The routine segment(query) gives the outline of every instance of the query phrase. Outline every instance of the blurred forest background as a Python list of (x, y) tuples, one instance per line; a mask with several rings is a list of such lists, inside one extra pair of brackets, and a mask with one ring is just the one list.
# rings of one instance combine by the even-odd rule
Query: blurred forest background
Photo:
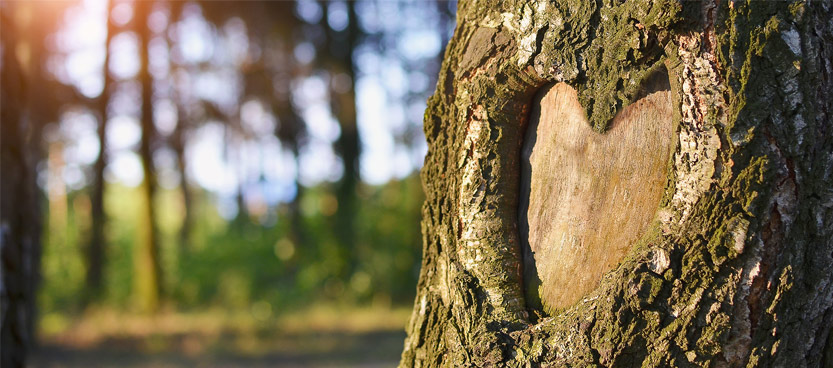
[(35, 366), (258, 365), (391, 365), (398, 361), (418, 277), (422, 239), (419, 224), (423, 196), (418, 174), (426, 149), (421, 125), (426, 100), (434, 88), (443, 50), (454, 28), (454, 1), (234, 1), (2, 0), (0, 7), (4, 165), (4, 196), (27, 196), (25, 174), (22, 181), (5, 167), (21, 167), (31, 174), (33, 206), (12, 211), (33, 212), (41, 222), (29, 224), (40, 236), (33, 267), (37, 300), (33, 331), (41, 344), (29, 354)]

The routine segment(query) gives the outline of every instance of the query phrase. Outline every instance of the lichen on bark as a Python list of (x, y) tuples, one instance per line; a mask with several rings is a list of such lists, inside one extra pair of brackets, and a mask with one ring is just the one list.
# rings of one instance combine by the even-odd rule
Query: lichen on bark
[[(400, 366), (780, 366), (795, 362), (818, 367), (830, 355), (833, 312), (833, 155), (832, 99), (833, 5), (830, 1), (798, 2), (636, 2), (567, 0), (557, 1), (460, 2), (457, 29), (447, 49), (436, 92), (429, 100), (424, 122), (429, 148), (422, 174), (426, 200), (423, 210), (423, 260), (417, 295)], [(527, 307), (524, 302), (517, 223), (519, 151), (533, 94), (546, 83), (565, 82), (576, 88), (592, 127), (603, 133), (613, 115), (635, 97), (642, 80), (659, 66), (667, 68), (671, 82), (678, 136), (676, 152), (670, 164), (669, 182), (655, 226), (601, 282), (597, 288), (573, 306), (550, 315)]]

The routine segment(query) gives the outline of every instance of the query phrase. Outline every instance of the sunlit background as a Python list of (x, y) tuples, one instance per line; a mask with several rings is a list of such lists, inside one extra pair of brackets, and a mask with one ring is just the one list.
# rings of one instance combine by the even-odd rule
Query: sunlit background
[[(455, 2), (430, 0), (290, 1), (1, 1), (4, 31), (2, 53), (16, 56), (26, 88), (25, 122), (2, 122), (34, 125), (37, 147), (31, 147), (42, 197), (43, 231), (37, 323), (39, 346), (32, 354), (34, 366), (251, 366), (391, 366), (398, 360), (416, 287), (422, 241), (419, 222), (423, 194), (418, 175), (426, 150), (421, 124), (427, 98), (434, 90), (442, 52), (454, 28)], [(18, 94), (7, 84), (2, 94)]]

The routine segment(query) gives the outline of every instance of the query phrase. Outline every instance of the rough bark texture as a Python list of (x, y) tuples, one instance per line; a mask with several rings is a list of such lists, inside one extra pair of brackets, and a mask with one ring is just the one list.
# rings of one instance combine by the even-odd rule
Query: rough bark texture
[[(635, 1), (555, 1), (460, 2), (458, 27), (448, 47), (435, 94), (429, 101), (424, 123), (429, 149), (422, 175), (427, 199), (423, 209), (423, 264), (416, 299), (400, 366), (763, 366), (829, 366), (833, 352), (833, 177), (833, 75), (833, 5), (830, 1), (788, 2)], [(547, 83), (564, 82), (574, 87), (591, 126), (603, 133), (614, 115), (637, 97), (643, 79), (662, 65), (668, 70), (674, 108), (675, 152), (669, 163), (668, 182), (654, 223), (658, 230), (642, 236), (592, 291), (572, 305), (552, 315), (530, 307), (524, 301), (518, 227), (520, 149), (533, 95)]]

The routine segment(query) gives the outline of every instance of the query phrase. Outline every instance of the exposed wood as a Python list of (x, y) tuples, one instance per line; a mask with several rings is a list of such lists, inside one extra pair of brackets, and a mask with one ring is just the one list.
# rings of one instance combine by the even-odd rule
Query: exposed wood
[(655, 91), (625, 108), (615, 117), (608, 130), (603, 135), (594, 131), (588, 122), (575, 90), (565, 83), (550, 85), (540, 92), (534, 104), (522, 152), (521, 193), (519, 211), (520, 234), (524, 251), (524, 277), (528, 304), (551, 312), (571, 305), (597, 286), (602, 275), (614, 267), (648, 228), (656, 212), (665, 187), (673, 143), (672, 101), (666, 73), (659, 73), (665, 80), (654, 81), (652, 86)]
[[(650, 1), (518, 1), (499, 2), (459, 1), (456, 32), (449, 43), (435, 93), (428, 102), (424, 127), (429, 149), (421, 173), (427, 200), (423, 209), (423, 260), (417, 294), (400, 367), (777, 367), (786, 366), (829, 367), (833, 350), (833, 183), (833, 63), (833, 0), (804, 2)], [(665, 67), (669, 76), (675, 147), (664, 159), (671, 164), (662, 194), (658, 231), (647, 231), (581, 300), (542, 318), (529, 317), (521, 278), (523, 255), (518, 213), (521, 195), (522, 145), (535, 96), (545, 85), (562, 82), (572, 85), (593, 130), (609, 136), (594, 137), (590, 130), (581, 134), (583, 145), (566, 139), (574, 151), (598, 149), (597, 159), (573, 159), (577, 176), (586, 168), (621, 161), (645, 171), (646, 147), (635, 145), (629, 150), (606, 151), (607, 141), (621, 143), (628, 134), (622, 121), (610, 124), (628, 102), (639, 100), (640, 85), (656, 70)], [(632, 219), (634, 213), (567, 186), (565, 191), (597, 200), (587, 212), (628, 213), (619, 221), (602, 217), (583, 225), (588, 239), (600, 241), (610, 234), (638, 234), (643, 223)], [(541, 189), (547, 202), (574, 211), (555, 190)], [(621, 168), (603, 175), (607, 184), (616, 172), (622, 189), (632, 172)], [(588, 272), (578, 267), (569, 269), (570, 277)], [(574, 276), (563, 288), (579, 288)], [(553, 167), (548, 173), (570, 171)], [(570, 129), (552, 130), (560, 136)], [(609, 187), (594, 193), (615, 192)]]

